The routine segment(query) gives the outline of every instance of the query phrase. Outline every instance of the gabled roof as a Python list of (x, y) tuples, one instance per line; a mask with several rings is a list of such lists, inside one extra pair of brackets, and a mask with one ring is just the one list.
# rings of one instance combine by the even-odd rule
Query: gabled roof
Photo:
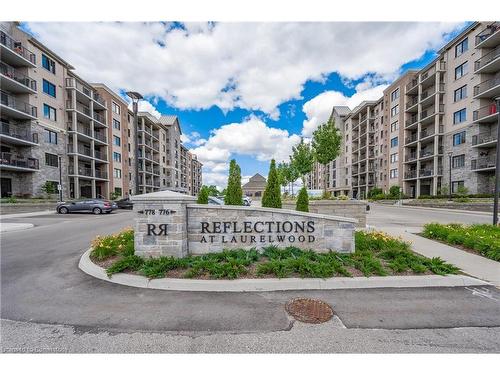
[(162, 115), (159, 120), (159, 122), (161, 125), (168, 126), (177, 126), (180, 134), (182, 134), (182, 132), (178, 118), (176, 115)]
[(334, 106), (333, 109), (339, 116), (347, 116), (351, 111), (349, 107), (347, 106)]

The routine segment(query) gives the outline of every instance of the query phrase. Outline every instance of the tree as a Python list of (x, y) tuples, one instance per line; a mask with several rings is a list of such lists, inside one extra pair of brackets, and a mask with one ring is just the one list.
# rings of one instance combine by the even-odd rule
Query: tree
[(208, 204), (209, 191), (209, 187), (203, 185), (200, 190), (198, 195), (197, 202), (199, 204)]
[(57, 190), (57, 183), (55, 183), (51, 181), (46, 181), (41, 187), (42, 192), (46, 193), (48, 197), (49, 195), (49, 198), (51, 194), (55, 194)]
[(294, 196), (293, 186), (295, 182), (300, 176), (297, 170), (291, 161), (288, 165), (288, 180), (291, 185), (291, 195)]
[(239, 166), (233, 158), (230, 163), (229, 173), (226, 194), (224, 198), (224, 203), (227, 205), (243, 205), (242, 189), (241, 184), (241, 170)]
[(291, 163), (292, 168), (302, 179), (303, 184), (305, 187), (305, 175), (311, 172), (314, 162), (314, 156), (310, 144), (304, 142), (302, 137), (300, 143), (292, 148)]
[(296, 206), (296, 210), (299, 211), (305, 212), (309, 212), (309, 207), (308, 209), (309, 201), (307, 190), (305, 186), (303, 186), (300, 190), (297, 199)]
[(280, 162), (277, 166), (276, 170), (277, 172), (278, 179), (279, 185), (283, 187), (284, 188), (287, 186), (288, 182), (288, 175), (287, 177), (288, 171), (287, 172), (288, 167), (286, 162)]
[(281, 192), (278, 174), (275, 164), (275, 160), (272, 158), (271, 162), (267, 182), (265, 190), (263, 194), (262, 201), (262, 207), (278, 208), (282, 208), (281, 196)]
[(222, 194), (220, 193), (215, 185), (209, 185), (211, 186), (207, 186), (208, 196), (218, 196)]
[(394, 185), (390, 187), (389, 191), (389, 195), (394, 198), (399, 198), (401, 193), (401, 190), (399, 186), (398, 185)]
[[(325, 168), (327, 164), (336, 159), (340, 153), (342, 139), (337, 129), (333, 120), (331, 120), (326, 123), (322, 124), (313, 132), (312, 145), (313, 154), (316, 161)], [(323, 195), (326, 195), (327, 186), (325, 177), (323, 180)]]

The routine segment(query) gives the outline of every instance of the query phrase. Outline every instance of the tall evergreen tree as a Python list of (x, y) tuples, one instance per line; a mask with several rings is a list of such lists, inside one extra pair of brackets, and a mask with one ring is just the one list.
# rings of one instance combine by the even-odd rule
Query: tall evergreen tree
[(275, 160), (272, 158), (271, 162), (267, 182), (265, 190), (263, 194), (262, 201), (262, 207), (278, 208), (282, 208), (281, 196), (281, 192), (278, 175), (275, 164)]
[(296, 206), (296, 210), (299, 211), (305, 212), (309, 212), (309, 199), (306, 187), (304, 185), (300, 190), (297, 199)]
[(224, 198), (224, 203), (227, 205), (243, 205), (242, 189), (241, 184), (241, 170), (239, 166), (233, 158), (230, 163), (229, 173), (227, 186), (226, 190), (226, 194)]
[(209, 190), (207, 186), (203, 185), (199, 192), (197, 200), (198, 205), (199, 204), (208, 204)]

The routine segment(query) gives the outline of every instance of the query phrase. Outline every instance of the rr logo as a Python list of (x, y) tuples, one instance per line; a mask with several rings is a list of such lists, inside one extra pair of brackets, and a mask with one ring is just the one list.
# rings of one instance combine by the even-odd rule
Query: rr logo
[[(167, 234), (167, 224), (158, 224), (160, 225), (152, 224), (147, 224), (147, 234), (148, 236), (152, 235), (157, 236), (163, 235), (166, 236)], [(158, 228), (158, 232), (157, 230)]]

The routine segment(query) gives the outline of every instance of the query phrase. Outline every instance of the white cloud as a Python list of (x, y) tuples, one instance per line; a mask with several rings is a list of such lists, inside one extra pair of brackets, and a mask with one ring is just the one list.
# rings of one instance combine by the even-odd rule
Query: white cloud
[(158, 23), (46, 23), (27, 24), (40, 40), (77, 68), (78, 74), (93, 82), (103, 82), (114, 89), (132, 89), (150, 97), (166, 99), (169, 104), (181, 109), (205, 109), (215, 105), (226, 111), (238, 107), (253, 110), (261, 110), (275, 118), (279, 117), (278, 105), (290, 99), (299, 98), (306, 80), (322, 80), (330, 72), (337, 72), (346, 79), (359, 79), (369, 73), (380, 78), (393, 77), (404, 63), (419, 58), (424, 52), (445, 44), (447, 33), (457, 28), (458, 24), (444, 23), (341, 23), (220, 23), (216, 24), (190, 23), (185, 29), (169, 29), (169, 25)]
[[(154, 117), (159, 118), (161, 117), (161, 113), (157, 110), (155, 106), (148, 101), (146, 100), (142, 100), (138, 102), (138, 112), (148, 112), (154, 116)], [(127, 101), (129, 101), (129, 105), (128, 107), (131, 111), (132, 109), (132, 103), (130, 98), (126, 98)]]
[(355, 89), (363, 91), (358, 91), (350, 97), (344, 96), (341, 92), (335, 91), (326, 91), (320, 94), (303, 104), (303, 111), (306, 115), (306, 119), (303, 123), (302, 135), (309, 138), (319, 125), (327, 121), (331, 114), (333, 106), (347, 106), (352, 109), (354, 108), (363, 101), (370, 100), (378, 100), (382, 95), (384, 89), (389, 85), (380, 85), (373, 87), (369, 87), (365, 85), (358, 85)]

